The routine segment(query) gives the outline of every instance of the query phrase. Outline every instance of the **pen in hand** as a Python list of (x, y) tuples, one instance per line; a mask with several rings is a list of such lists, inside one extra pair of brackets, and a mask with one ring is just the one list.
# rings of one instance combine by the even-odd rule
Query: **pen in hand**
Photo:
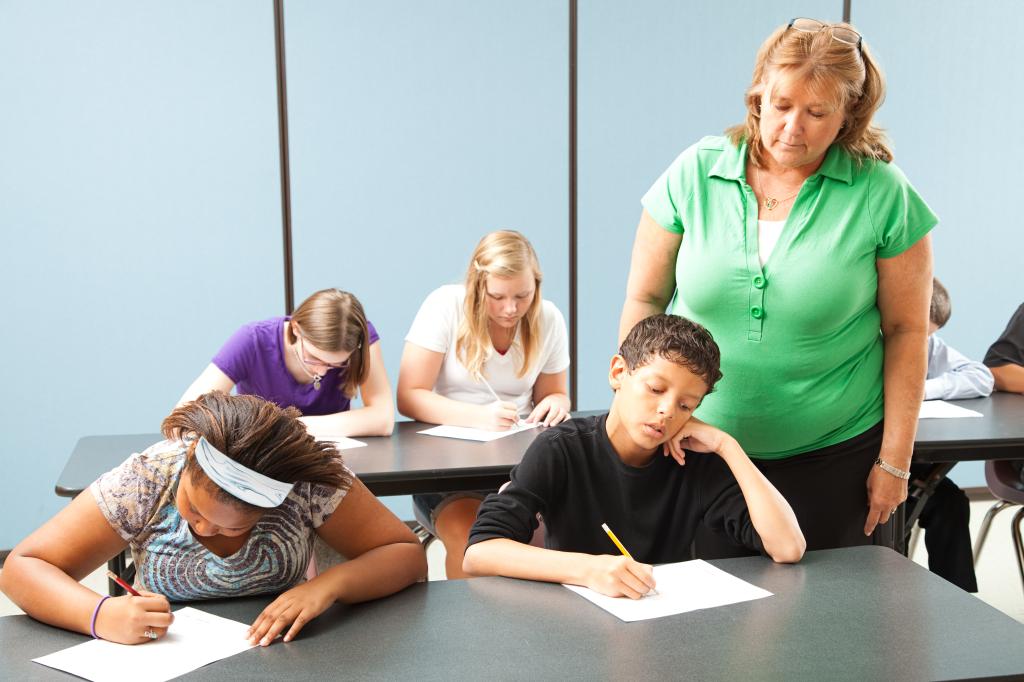
[[(142, 617), (147, 624), (141, 636), (153, 640), (159, 639), (173, 621), (173, 615), (165, 598), (151, 593), (143, 595), (117, 574), (111, 570), (107, 570), (107, 576), (131, 595), (135, 597), (145, 597), (144, 601), (130, 602), (127, 608), (129, 613), (134, 612), (136, 617), (122, 619), (122, 627), (134, 627), (130, 624), (137, 621), (137, 617)], [(131, 641), (131, 636), (126, 640), (122, 635), (112, 640), (124, 643), (139, 643)], [(95, 630), (96, 613), (93, 617), (93, 636), (97, 637)], [(158, 600), (164, 600), (162, 605)]]
[[(606, 523), (602, 523), (601, 527), (622, 554), (631, 560), (636, 561), (624, 546)], [(646, 594), (651, 595), (656, 595), (659, 593), (653, 588)]]
[[(483, 376), (482, 374), (478, 374), (479, 379), (495, 399), (499, 403), (505, 402), (500, 397)], [(517, 417), (514, 427), (522, 426), (525, 422)]]
[(135, 589), (123, 579), (111, 570), (107, 570), (107, 576), (114, 581), (128, 593), (134, 596), (141, 596), (139, 592)]

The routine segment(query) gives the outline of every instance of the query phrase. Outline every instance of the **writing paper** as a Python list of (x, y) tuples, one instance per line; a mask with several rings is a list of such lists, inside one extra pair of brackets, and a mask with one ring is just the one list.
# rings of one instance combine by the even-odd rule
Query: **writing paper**
[(919, 414), (919, 419), (932, 418), (962, 418), (983, 417), (982, 413), (972, 410), (940, 400), (929, 400), (922, 402)]
[(321, 436), (316, 438), (317, 441), (322, 442), (329, 442), (334, 443), (339, 450), (348, 450), (367, 446), (367, 443), (346, 437), (342, 436)]
[(443, 425), (420, 431), (419, 434), (485, 442), (496, 440), (523, 431), (535, 428), (541, 423), (537, 422), (528, 423), (521, 420), (516, 426), (504, 431), (490, 431), (466, 427), (450, 426)]
[(629, 622), (656, 618), (768, 597), (772, 593), (740, 579), (701, 560), (690, 561), (654, 566), (654, 573), (657, 594), (650, 594), (638, 600), (609, 597), (587, 588), (568, 584), (564, 586), (624, 621)]
[(100, 640), (93, 640), (32, 660), (43, 665), (61, 670), (97, 682), (163, 682), (208, 664), (234, 655), (253, 647), (246, 637), (248, 625), (201, 611), (189, 606), (174, 612), (175, 618), (166, 635), (160, 639), (139, 645), (126, 645)]

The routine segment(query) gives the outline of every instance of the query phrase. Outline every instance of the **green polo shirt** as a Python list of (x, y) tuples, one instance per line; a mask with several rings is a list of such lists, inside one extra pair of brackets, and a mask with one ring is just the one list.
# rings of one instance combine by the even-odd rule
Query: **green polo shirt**
[(935, 226), (937, 218), (895, 165), (866, 159), (861, 165), (837, 145), (830, 148), (819, 170), (804, 181), (777, 244), (763, 269), (758, 256), (757, 201), (745, 178), (746, 144), (737, 149), (726, 137), (707, 137), (681, 154), (643, 197), (642, 205), (655, 221), (671, 232), (683, 234), (676, 265), (676, 293), (670, 310), (708, 327), (721, 349), (723, 378), (695, 414), (735, 436), (752, 458), (777, 459), (822, 448), (859, 435), (883, 419), (883, 346), (878, 305), (876, 259), (893, 257), (905, 251)]

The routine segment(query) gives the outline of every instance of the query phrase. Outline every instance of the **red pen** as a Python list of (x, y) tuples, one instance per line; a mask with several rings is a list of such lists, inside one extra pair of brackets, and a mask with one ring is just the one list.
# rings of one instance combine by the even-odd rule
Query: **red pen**
[(110, 579), (115, 581), (120, 586), (130, 594), (134, 596), (141, 596), (140, 593), (119, 576), (111, 570), (107, 570), (107, 574)]

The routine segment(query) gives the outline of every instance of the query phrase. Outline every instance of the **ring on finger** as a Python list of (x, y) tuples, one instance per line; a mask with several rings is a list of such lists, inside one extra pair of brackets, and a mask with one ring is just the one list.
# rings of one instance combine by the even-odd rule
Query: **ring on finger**
[(158, 637), (157, 633), (153, 630), (148, 628), (143, 632), (143, 636), (149, 639), (154, 640)]

